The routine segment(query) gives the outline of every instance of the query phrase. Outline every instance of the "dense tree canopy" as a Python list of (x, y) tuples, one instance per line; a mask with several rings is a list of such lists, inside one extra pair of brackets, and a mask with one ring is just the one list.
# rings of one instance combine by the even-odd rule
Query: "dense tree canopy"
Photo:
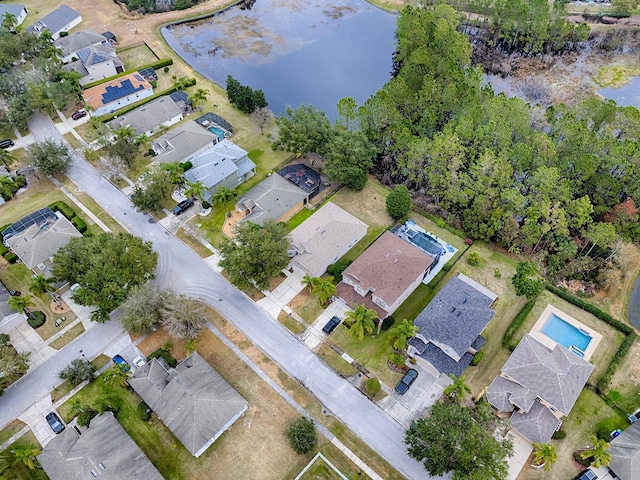
[(253, 90), (251, 87), (243, 85), (231, 76), (227, 76), (227, 84), (226, 86), (227, 96), (231, 104), (244, 113), (250, 114), (259, 109), (268, 107), (268, 103), (262, 90)]
[(125, 301), (131, 289), (154, 278), (158, 255), (152, 248), (152, 244), (130, 234), (120, 233), (103, 233), (90, 237), (74, 238), (54, 255), (52, 273), (55, 278), (73, 283), (78, 283), (82, 286), (73, 295), (73, 300), (81, 305), (96, 306), (92, 319), (98, 321), (109, 321), (109, 313)]
[(369, 170), (373, 164), (375, 148), (363, 132), (350, 130), (340, 127), (335, 127), (327, 144), (325, 156), (327, 160), (324, 171), (328, 177), (339, 181), (353, 190), (359, 191), (363, 189), (367, 180)]
[(68, 170), (72, 162), (71, 153), (67, 145), (48, 139), (40, 143), (35, 143), (28, 147), (27, 154), (28, 160), (45, 175), (54, 175), (64, 173)]
[(493, 435), (491, 429), (492, 414), (467, 407), (463, 407), (456, 403), (447, 403), (439, 402), (432, 407), (428, 417), (415, 421), (407, 431), (405, 439), (410, 456), (423, 463), (430, 475), (439, 476), (451, 471), (453, 480), (502, 480), (507, 478), (508, 472), (507, 458), (514, 448), (509, 440), (498, 441)]
[(294, 110), (287, 106), (285, 114), (278, 117), (276, 121), (279, 131), (279, 136), (273, 145), (276, 149), (290, 152), (299, 155), (310, 152), (323, 153), (331, 134), (331, 124), (325, 113), (310, 105), (303, 105)]
[(268, 286), (270, 278), (279, 274), (281, 270), (287, 266), (289, 259), (287, 252), (289, 245), (286, 228), (283, 224), (276, 224), (271, 221), (261, 226), (248, 222), (237, 225), (234, 239), (225, 241), (220, 250), (221, 258), (220, 265), (229, 276), (232, 283), (241, 288), (247, 288), (255, 285), (258, 289), (263, 289)]

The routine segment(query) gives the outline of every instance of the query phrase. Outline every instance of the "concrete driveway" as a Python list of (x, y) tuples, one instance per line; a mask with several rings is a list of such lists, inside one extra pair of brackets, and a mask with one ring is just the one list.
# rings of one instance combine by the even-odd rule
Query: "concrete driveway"
[(436, 375), (418, 365), (414, 365), (411, 367), (418, 371), (418, 377), (404, 395), (400, 395), (393, 390), (385, 397), (378, 404), (381, 408), (402, 425), (408, 428), (414, 420), (418, 419), (425, 416), (429, 408), (440, 398), (445, 387), (453, 382), (450, 378), (442, 374)]
[(531, 442), (512, 430), (507, 433), (506, 437), (512, 440), (514, 447), (514, 452), (512, 456), (507, 459), (509, 465), (508, 480), (516, 480), (518, 477), (522, 469), (526, 467), (529, 457), (533, 450)]
[(333, 316), (337, 316), (343, 321), (347, 311), (351, 310), (341, 299), (337, 298), (316, 318), (311, 327), (306, 330), (302, 339), (305, 344), (308, 347), (313, 350), (320, 346), (323, 341), (328, 337), (322, 330), (324, 326)]
[[(23, 413), (19, 418), (22, 421), (28, 425), (42, 446), (43, 447), (53, 438), (56, 436), (49, 425), (45, 417), (49, 413), (56, 410), (53, 407), (50, 396), (46, 396), (36, 402)], [(59, 414), (57, 415), (61, 418)]]

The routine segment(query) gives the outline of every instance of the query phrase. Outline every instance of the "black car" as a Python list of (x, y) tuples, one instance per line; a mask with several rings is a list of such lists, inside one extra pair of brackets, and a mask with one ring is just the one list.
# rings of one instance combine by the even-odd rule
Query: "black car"
[(0, 141), (0, 148), (5, 149), (14, 146), (14, 144), (13, 140), (9, 139), (5, 139)]
[(322, 329), (322, 331), (328, 335), (340, 324), (341, 320), (336, 316), (334, 316), (328, 321)]
[(580, 474), (576, 479), (577, 480), (597, 480), (597, 475), (593, 471), (588, 469)]
[(77, 120), (86, 116), (87, 114), (88, 113), (84, 110), (79, 110), (72, 114), (71, 118), (74, 120)]
[(173, 214), (178, 215), (179, 215), (185, 211), (192, 206), (193, 206), (194, 202), (193, 200), (189, 199), (180, 202), (173, 210)]
[(409, 369), (395, 387), (395, 390), (398, 394), (403, 395), (409, 389), (412, 384), (416, 379), (419, 373), (414, 369)]
[(49, 425), (55, 434), (58, 434), (65, 430), (65, 426), (55, 412), (50, 412), (45, 417)]

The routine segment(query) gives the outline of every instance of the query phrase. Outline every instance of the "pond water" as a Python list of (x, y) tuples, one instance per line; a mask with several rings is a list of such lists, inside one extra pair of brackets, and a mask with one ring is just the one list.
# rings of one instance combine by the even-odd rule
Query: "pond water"
[(613, 100), (620, 106), (634, 106), (640, 108), (640, 76), (635, 76), (631, 78), (630, 82), (623, 86), (618, 88), (603, 88), (597, 92), (605, 98)]
[(161, 32), (168, 44), (188, 63), (199, 72), (221, 86), (225, 86), (227, 76), (231, 75), (241, 83), (264, 91), (270, 109), (277, 114), (282, 114), (287, 106), (295, 108), (303, 104), (310, 104), (326, 113), (331, 120), (335, 119), (337, 102), (343, 97), (352, 96), (360, 105), (379, 89), (389, 80), (395, 43), (396, 16), (376, 8), (361, 0), (337, 0), (330, 3), (301, 0), (258, 0), (248, 10), (235, 7), (206, 19), (163, 28)]

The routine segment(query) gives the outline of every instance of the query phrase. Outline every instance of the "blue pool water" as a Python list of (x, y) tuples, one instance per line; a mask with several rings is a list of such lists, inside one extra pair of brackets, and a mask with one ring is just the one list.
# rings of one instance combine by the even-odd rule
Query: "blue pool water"
[[(580, 353), (585, 351), (591, 341), (591, 336), (579, 329), (563, 320), (554, 314), (551, 315), (543, 327), (541, 332), (561, 345), (580, 355)], [(578, 353), (575, 349), (579, 349)]]
[(225, 138), (225, 131), (215, 126), (211, 126), (207, 128), (209, 129), (208, 130), (218, 136), (219, 139), (221, 140)]
[(445, 249), (431, 236), (420, 231), (416, 231), (412, 234), (409, 232), (407, 236), (411, 242), (421, 249), (435, 258), (437, 258), (446, 253)]

